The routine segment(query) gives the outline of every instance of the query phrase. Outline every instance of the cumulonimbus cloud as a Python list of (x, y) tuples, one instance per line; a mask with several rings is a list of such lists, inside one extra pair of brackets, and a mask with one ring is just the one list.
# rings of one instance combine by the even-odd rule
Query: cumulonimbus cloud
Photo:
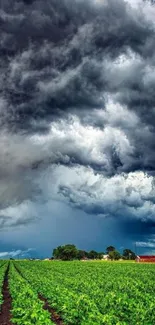
[(80, 166), (70, 168), (66, 166), (53, 166), (46, 177), (44, 192), (49, 199), (59, 199), (70, 204), (78, 209), (82, 209), (88, 213), (114, 217), (123, 219), (127, 217), (145, 221), (150, 220), (154, 221), (155, 206), (154, 195), (155, 194), (154, 181), (153, 177), (141, 172), (124, 173), (108, 178), (102, 174), (95, 173), (92, 168)]
[(92, 1), (84, 0), (53, 0), (45, 4), (43, 0), (26, 1), (1, 0), (0, 7), (0, 56), (0, 191), (1, 227), (27, 223), (21, 212), (21, 218), (15, 218), (15, 211), (26, 204), (29, 211), (26, 215), (29, 222), (37, 217), (32, 207), (37, 201), (59, 199), (90, 213), (118, 216), (124, 215), (142, 220), (147, 217), (154, 220), (154, 195), (155, 153), (154, 142), (155, 130), (154, 126), (155, 110), (154, 90), (155, 84), (155, 28), (154, 19), (155, 7), (148, 1), (117, 0)]

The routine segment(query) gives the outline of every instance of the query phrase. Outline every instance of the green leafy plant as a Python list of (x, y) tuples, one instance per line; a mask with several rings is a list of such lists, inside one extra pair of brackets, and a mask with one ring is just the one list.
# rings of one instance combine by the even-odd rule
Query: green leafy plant
[(50, 262), (42, 261), (20, 261), (15, 263), (16, 266), (27, 280), (34, 291), (47, 298), (49, 303), (63, 319), (64, 323), (72, 325), (130, 325), (150, 325), (155, 324), (154, 298), (155, 286), (154, 275), (155, 277), (155, 264), (144, 264), (125, 262), (106, 262), (102, 261), (90, 262), (64, 262), (54, 261)]
[(5, 274), (8, 266), (8, 262), (0, 261), (0, 309), (3, 302), (2, 288), (3, 286)]
[(50, 316), (49, 312), (43, 309), (43, 302), (38, 299), (38, 295), (34, 292), (29, 284), (22, 277), (15, 269), (12, 263), (11, 264), (9, 272), (9, 288), (12, 299), (12, 316), (13, 314), (12, 320), (13, 324), (20, 325), (33, 325), (31, 324), (40, 325), (50, 325), (55, 324), (50, 320)]

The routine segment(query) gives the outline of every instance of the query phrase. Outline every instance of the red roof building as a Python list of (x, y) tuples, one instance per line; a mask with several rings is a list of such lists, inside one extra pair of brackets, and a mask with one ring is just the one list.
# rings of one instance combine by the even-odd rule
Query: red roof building
[(141, 256), (137, 256), (136, 259), (137, 262), (148, 262), (155, 263), (155, 255), (139, 255)]

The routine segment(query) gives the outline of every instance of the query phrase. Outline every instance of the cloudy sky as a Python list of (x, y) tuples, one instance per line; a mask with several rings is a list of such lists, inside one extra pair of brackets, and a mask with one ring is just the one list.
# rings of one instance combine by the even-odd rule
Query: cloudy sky
[(155, 7), (152, 1), (140, 0), (0, 0), (0, 7), (0, 257), (13, 256), (50, 256), (53, 248), (59, 244), (74, 243), (80, 248), (104, 251), (106, 246), (111, 244), (120, 249), (127, 247), (134, 249), (136, 241), (138, 253), (155, 251), (155, 77)]

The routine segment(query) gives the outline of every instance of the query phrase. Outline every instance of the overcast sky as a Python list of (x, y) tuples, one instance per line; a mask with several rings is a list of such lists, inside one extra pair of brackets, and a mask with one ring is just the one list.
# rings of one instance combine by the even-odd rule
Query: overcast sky
[(0, 7), (0, 257), (15, 256), (50, 256), (53, 248), (57, 245), (68, 243), (74, 243), (81, 249), (104, 251), (106, 246), (113, 245), (120, 250), (127, 247), (134, 249), (137, 241), (138, 253), (155, 253), (155, 71), (155, 7), (152, 1), (140, 0), (0, 0)]

